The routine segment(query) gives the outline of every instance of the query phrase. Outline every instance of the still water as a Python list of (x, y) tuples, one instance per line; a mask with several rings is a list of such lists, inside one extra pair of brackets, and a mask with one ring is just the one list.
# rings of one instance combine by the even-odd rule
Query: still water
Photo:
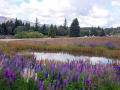
[(85, 56), (76, 56), (71, 54), (65, 53), (59, 52), (61, 53), (51, 53), (39, 52), (35, 52), (33, 53), (37, 60), (49, 60), (62, 61), (66, 61), (70, 60), (68, 61), (77, 60), (89, 61), (94, 64), (97, 63), (107, 64), (108, 63), (112, 63), (112, 59), (107, 58), (103, 57), (97, 57), (91, 56), (93, 57)]

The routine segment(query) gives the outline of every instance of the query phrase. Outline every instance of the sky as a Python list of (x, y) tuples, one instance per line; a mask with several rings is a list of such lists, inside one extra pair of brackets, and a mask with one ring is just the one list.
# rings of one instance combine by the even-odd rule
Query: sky
[(78, 18), (80, 26), (83, 27), (99, 26), (104, 27), (116, 27), (120, 26), (120, 0), (0, 0), (1, 5), (0, 6), (0, 16), (4, 16), (13, 18), (17, 18), (16, 17), (20, 19), (29, 21), (34, 22), (35, 22), (36, 16), (39, 20), (39, 23), (42, 24), (52, 24), (63, 25), (65, 17), (67, 20), (69, 26), (71, 24), (73, 19), (76, 18)]

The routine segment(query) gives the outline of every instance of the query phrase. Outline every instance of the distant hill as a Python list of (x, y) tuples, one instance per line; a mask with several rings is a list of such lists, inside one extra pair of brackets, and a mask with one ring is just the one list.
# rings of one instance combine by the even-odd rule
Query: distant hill
[[(0, 24), (4, 23), (8, 21), (11, 21), (15, 22), (15, 18), (11, 18), (2, 16), (0, 16)], [(29, 21), (23, 20), (21, 21), (24, 23), (30, 23), (31, 26), (34, 26), (36, 24), (34, 23)], [(40, 23), (39, 26), (42, 26)]]
[(11, 19), (14, 23), (15, 19), (2, 16), (0, 16), (0, 24), (4, 23), (8, 21), (11, 21)]

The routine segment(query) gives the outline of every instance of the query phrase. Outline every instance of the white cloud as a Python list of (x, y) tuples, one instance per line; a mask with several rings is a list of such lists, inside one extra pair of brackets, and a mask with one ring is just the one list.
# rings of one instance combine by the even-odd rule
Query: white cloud
[(112, 1), (112, 6), (120, 6), (120, 1), (116, 0), (114, 1)]
[[(119, 1), (117, 0), (112, 1), (108, 0), (44, 0), (40, 1), (36, 0), (30, 0), (29, 3), (24, 2), (24, 0), (0, 0), (0, 1), (2, 4), (0, 6), (0, 14), (1, 16), (14, 17), (14, 18), (17, 17), (21, 19), (28, 20), (34, 22), (35, 22), (36, 17), (38, 18), (40, 23), (43, 24), (43, 23), (50, 24), (59, 24), (57, 25), (63, 24), (64, 20), (64, 18), (67, 18), (69, 26), (73, 19), (77, 17), (79, 19), (80, 25), (81, 26), (103, 26), (101, 27), (110, 26), (114, 26), (119, 25), (118, 16), (120, 13), (120, 12), (113, 11), (116, 6), (120, 8), (119, 5), (120, 7)], [(21, 5), (18, 5), (19, 3)], [(112, 8), (113, 10), (110, 9)], [(18, 4), (16, 4), (17, 2)], [(115, 22), (116, 21), (118, 22)]]
[(105, 9), (97, 7), (98, 6), (93, 6), (93, 8), (90, 12), (90, 16), (97, 18), (101, 18), (108, 17), (109, 13), (109, 11)]

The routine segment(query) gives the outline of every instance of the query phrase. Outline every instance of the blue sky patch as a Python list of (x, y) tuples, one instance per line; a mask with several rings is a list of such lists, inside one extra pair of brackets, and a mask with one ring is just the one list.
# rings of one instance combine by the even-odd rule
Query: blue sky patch
[(27, 3), (31, 2), (28, 0), (27, 0), (23, 0)]

